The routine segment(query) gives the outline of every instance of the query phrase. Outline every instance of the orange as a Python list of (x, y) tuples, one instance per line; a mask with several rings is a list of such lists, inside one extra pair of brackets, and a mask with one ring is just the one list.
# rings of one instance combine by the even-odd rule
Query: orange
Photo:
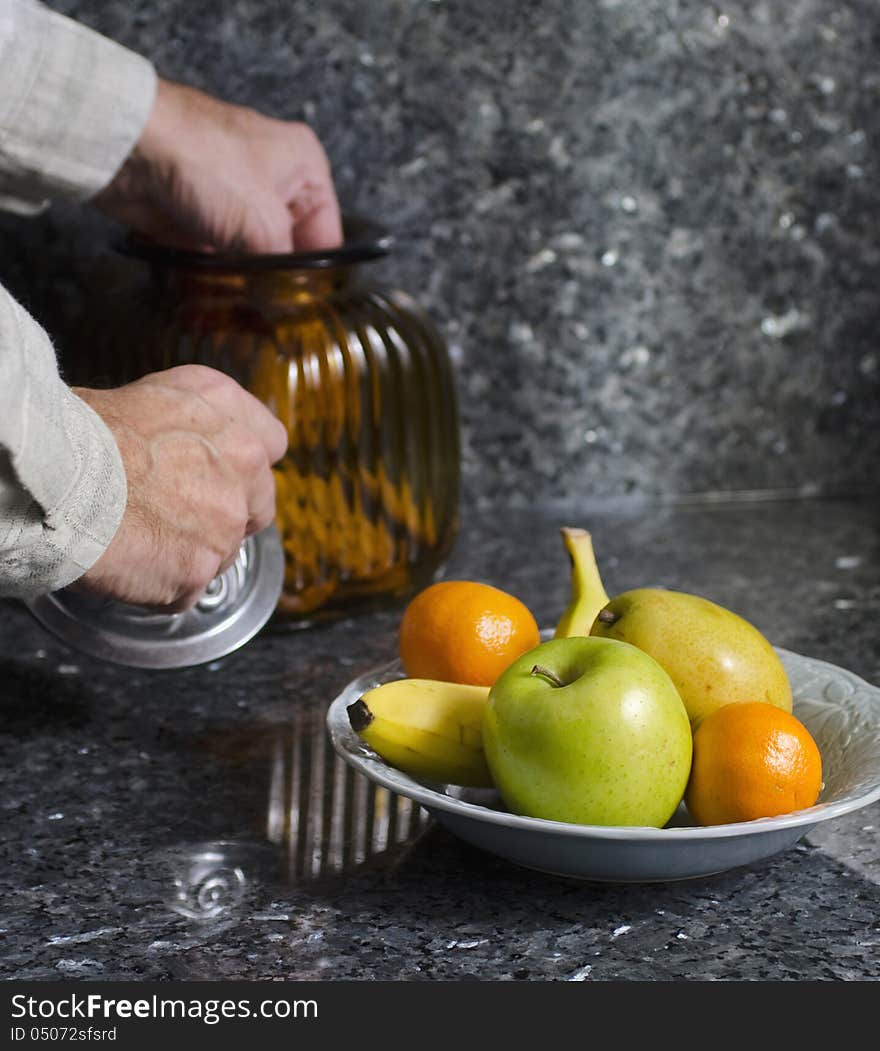
[(729, 703), (715, 710), (700, 723), (694, 734), (692, 768), (684, 799), (691, 816), (700, 825), (714, 825), (780, 815), (814, 805), (822, 786), (822, 764), (819, 749), (806, 727), (793, 715), (767, 702)]
[(491, 686), (504, 670), (517, 658), (540, 643), (539, 628), (530, 610), (515, 596), (489, 585), (472, 581), (458, 580), (439, 582), (429, 586), (414, 597), (404, 611), (399, 630), (399, 651), (406, 676), (478, 685)]

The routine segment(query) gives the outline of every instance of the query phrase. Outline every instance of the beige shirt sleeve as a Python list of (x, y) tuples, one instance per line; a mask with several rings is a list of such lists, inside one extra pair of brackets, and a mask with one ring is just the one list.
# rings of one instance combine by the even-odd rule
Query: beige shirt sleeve
[(155, 96), (157, 73), (145, 58), (32, 0), (0, 0), (0, 208), (29, 215), (43, 210), (54, 197), (89, 198), (110, 181), (137, 140), (149, 114)]
[[(60, 378), (53, 348), (46, 332), (0, 287), (0, 595), (27, 598), (71, 584), (99, 558), (117, 530), (126, 505), (126, 479), (119, 451), (107, 426)], [(156, 72), (144, 58), (31, 0), (0, 0), (0, 208), (26, 215), (40, 212), (56, 198), (88, 199), (110, 181), (138, 139), (152, 107), (156, 85)]]
[(97, 560), (115, 534), (126, 505), (126, 480), (121, 458), (111, 432), (93, 410), (59, 379), (53, 348), (45, 331), (4, 290), (0, 289), (0, 594), (25, 598), (68, 585)]

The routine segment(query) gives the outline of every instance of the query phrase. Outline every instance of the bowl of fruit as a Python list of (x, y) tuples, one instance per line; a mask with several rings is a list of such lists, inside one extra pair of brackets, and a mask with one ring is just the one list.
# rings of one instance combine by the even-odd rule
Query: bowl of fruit
[(793, 845), (817, 824), (880, 800), (880, 690), (842, 667), (776, 647), (747, 620), (701, 596), (657, 588), (637, 588), (609, 598), (603, 586), (589, 531), (565, 528), (561, 533), (572, 563), (571, 601), (554, 628), (540, 629), (526, 606), (504, 590), (473, 581), (442, 581), (423, 589), (403, 611), (398, 658), (351, 681), (329, 706), (326, 725), (334, 748), (350, 765), (375, 782), (420, 804), (441, 824), (465, 841), (522, 866), (573, 878), (603, 881), (665, 881), (706, 876), (757, 862)]

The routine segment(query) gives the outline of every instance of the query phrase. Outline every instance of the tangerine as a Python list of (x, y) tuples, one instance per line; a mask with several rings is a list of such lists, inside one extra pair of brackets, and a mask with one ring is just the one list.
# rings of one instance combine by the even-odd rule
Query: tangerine
[(467, 684), (490, 686), (514, 660), (540, 643), (540, 633), (535, 618), (525, 604), (515, 596), (490, 585), (472, 581), (440, 581), (427, 587), (413, 598), (404, 611), (399, 630), (399, 652), (405, 673), (412, 678), (436, 679)]
[(767, 702), (728, 703), (708, 715), (694, 731), (692, 767), (683, 800), (698, 825), (713, 825), (777, 816), (811, 806), (815, 803), (822, 788), (822, 761), (818, 746), (806, 727), (793, 715)]

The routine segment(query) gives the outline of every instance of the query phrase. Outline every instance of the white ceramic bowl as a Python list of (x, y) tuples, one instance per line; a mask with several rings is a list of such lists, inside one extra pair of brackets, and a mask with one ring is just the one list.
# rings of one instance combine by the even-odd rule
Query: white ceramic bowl
[(665, 828), (578, 825), (525, 817), (505, 811), (495, 791), (466, 789), (419, 781), (390, 766), (369, 749), (350, 728), (346, 708), (365, 692), (383, 682), (404, 676), (397, 660), (353, 680), (332, 703), (327, 714), (327, 728), (336, 751), (351, 765), (373, 781), (422, 805), (438, 822), (469, 843), (528, 868), (580, 879), (603, 881), (665, 881), (698, 877), (757, 862), (793, 845), (816, 825), (880, 800), (880, 690), (850, 672), (825, 662), (778, 649), (793, 689), (795, 713), (813, 734), (822, 754), (824, 787), (815, 806), (778, 817), (707, 827), (693, 826), (683, 805)]

